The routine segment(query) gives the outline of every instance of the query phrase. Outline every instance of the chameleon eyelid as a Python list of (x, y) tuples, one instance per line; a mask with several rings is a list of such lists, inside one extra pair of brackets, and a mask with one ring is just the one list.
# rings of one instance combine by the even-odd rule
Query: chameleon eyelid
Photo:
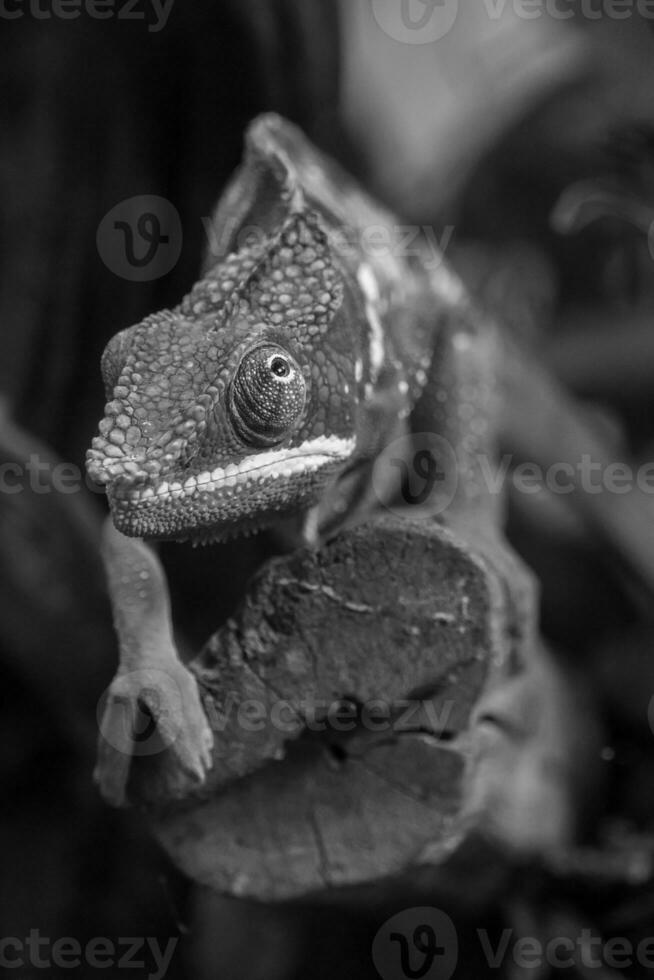
[[(292, 354), (276, 342), (264, 340), (251, 348), (243, 354), (230, 385), (228, 400), (228, 410), (229, 420), (235, 433), (245, 446), (262, 448), (281, 443), (298, 422), (306, 406), (307, 383), (303, 372)], [(272, 370), (275, 360), (282, 361), (289, 373), (281, 375)]]

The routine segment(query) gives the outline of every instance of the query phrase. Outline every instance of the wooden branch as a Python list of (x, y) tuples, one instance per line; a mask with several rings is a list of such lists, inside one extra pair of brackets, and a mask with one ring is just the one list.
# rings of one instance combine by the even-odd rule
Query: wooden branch
[[(303, 550), (269, 563), (254, 583), (239, 612), (210, 641), (191, 667), (198, 679), (215, 738), (214, 767), (201, 798), (156, 808), (155, 830), (164, 845), (189, 876), (226, 893), (276, 900), (328, 885), (351, 883), (399, 870), (430, 842), (449, 838), (460, 804), (466, 750), (456, 740), (466, 728), (474, 705), (491, 675), (505, 670), (515, 623), (497, 573), (460, 537), (438, 524), (385, 516), (340, 536), (318, 553)], [(163, 759), (135, 758), (131, 795), (153, 802), (157, 795), (156, 769)]]

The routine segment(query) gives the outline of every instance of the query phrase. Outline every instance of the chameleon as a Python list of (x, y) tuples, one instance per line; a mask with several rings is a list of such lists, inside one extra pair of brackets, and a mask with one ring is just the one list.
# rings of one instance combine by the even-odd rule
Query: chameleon
[(172, 753), (181, 786), (202, 781), (210, 764), (212, 738), (192, 679), (175, 648), (165, 576), (147, 540), (168, 539), (206, 543), (255, 532), (281, 521), (293, 527), (291, 541), (315, 546), (398, 495), (402, 466), (375, 466), (389, 443), (410, 454), (404, 439), (421, 417), (460, 450), (458, 489), (468, 506), (481, 496), (472, 468), (465, 461), (489, 445), (494, 343), (469, 313), (466, 291), (439, 254), (408, 250), (398, 219), (374, 202), (338, 165), (315, 148), (298, 128), (275, 114), (265, 114), (249, 125), (244, 161), (222, 195), (212, 218), (213, 240), (198, 282), (176, 308), (159, 312), (115, 335), (102, 354), (101, 369), (109, 402), (87, 457), (88, 476), (105, 488), (112, 516), (105, 529), (103, 549), (120, 648), (120, 665), (106, 702), (96, 775), (103, 793), (113, 803), (124, 803), (133, 740), (129, 733), (142, 706), (153, 714)]
[[(315, 547), (402, 497), (404, 475), (421, 454), (414, 451), (421, 433), (437, 433), (453, 450), (454, 488), (445, 517), (454, 526), (463, 521), (470, 546), (496, 566), (525, 634), (511, 639), (517, 650), (529, 648), (537, 620), (534, 578), (504, 541), (501, 531), (501, 496), (485, 487), (478, 459), (493, 459), (501, 425), (526, 453), (537, 442), (543, 462), (579, 459), (582, 450), (610, 463), (610, 455), (553, 381), (524, 359), (473, 302), (459, 277), (435, 248), (408, 249), (400, 222), (288, 121), (268, 113), (249, 124), (243, 163), (227, 186), (211, 219), (212, 241), (198, 281), (175, 309), (161, 311), (118, 333), (107, 345), (100, 364), (109, 402), (86, 459), (89, 476), (105, 488), (111, 512), (104, 534), (103, 550), (120, 649), (119, 669), (106, 697), (96, 774), (102, 794), (112, 803), (125, 803), (131, 756), (139, 749), (133, 731), (144, 706), (169, 750), (166, 775), (174, 796), (203, 783), (211, 766), (213, 738), (195, 680), (177, 654), (165, 575), (148, 541), (167, 539), (205, 544), (279, 524), (291, 529), (289, 542)], [(582, 497), (590, 517), (648, 584), (654, 584), (654, 552), (642, 534), (644, 499)]]

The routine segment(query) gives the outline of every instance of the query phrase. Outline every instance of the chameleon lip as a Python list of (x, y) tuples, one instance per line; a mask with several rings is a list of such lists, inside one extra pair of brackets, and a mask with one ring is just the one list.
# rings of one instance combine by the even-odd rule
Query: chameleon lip
[(348, 458), (355, 448), (356, 439), (331, 436), (309, 440), (300, 446), (287, 449), (259, 453), (223, 467), (188, 476), (183, 480), (165, 481), (156, 486), (121, 486), (119, 482), (109, 486), (112, 500), (116, 505), (143, 503), (194, 496), (198, 493), (210, 493), (220, 490), (228, 490), (245, 486), (262, 474), (268, 479), (288, 478), (294, 474), (318, 470), (327, 463)]

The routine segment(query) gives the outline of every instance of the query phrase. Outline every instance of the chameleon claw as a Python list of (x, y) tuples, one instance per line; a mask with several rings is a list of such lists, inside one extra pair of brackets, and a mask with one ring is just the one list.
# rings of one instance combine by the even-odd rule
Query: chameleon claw
[(149, 667), (117, 675), (107, 692), (101, 720), (97, 762), (94, 777), (104, 798), (115, 806), (125, 805), (127, 797), (127, 787), (133, 758), (157, 756), (156, 781), (165, 786), (166, 795), (179, 796), (203, 783), (212, 765), (213, 736), (204, 712), (195, 678), (182, 664), (166, 664), (165, 669)]

